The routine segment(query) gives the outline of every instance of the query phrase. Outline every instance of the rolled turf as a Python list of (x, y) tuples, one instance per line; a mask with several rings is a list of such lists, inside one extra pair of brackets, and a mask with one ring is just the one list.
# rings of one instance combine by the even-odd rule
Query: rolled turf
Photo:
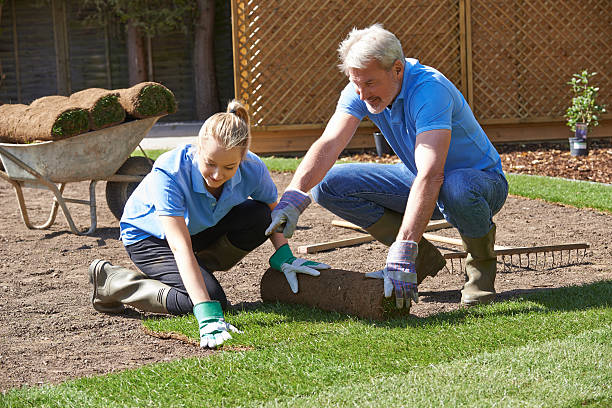
[(176, 112), (177, 107), (174, 95), (169, 89), (159, 83), (151, 82), (142, 82), (131, 87), (117, 90), (120, 94), (119, 100), (129, 117), (138, 119), (169, 114)]
[(119, 102), (119, 92), (106, 90), (101, 88), (89, 88), (75, 93), (70, 96), (70, 102), (82, 108), (87, 109), (90, 117), (90, 129), (94, 131), (122, 123), (126, 116), (125, 110)]
[(366, 278), (364, 273), (336, 269), (322, 270), (317, 278), (303, 273), (298, 275), (299, 289), (297, 295), (292, 292), (284, 274), (270, 267), (261, 278), (260, 291), (263, 302), (275, 302), (299, 304), (367, 319), (380, 320), (396, 317), (409, 315), (409, 308), (399, 309), (395, 308), (395, 297), (385, 298), (383, 291), (383, 281), (379, 279)]
[(4, 117), (0, 124), (0, 134), (3, 140), (10, 143), (30, 143), (38, 141), (60, 140), (87, 132), (89, 128), (89, 115), (87, 110), (72, 106), (66, 97), (57, 98), (48, 96), (49, 100), (36, 102), (29, 106), (25, 105), (0, 105), (0, 117)]

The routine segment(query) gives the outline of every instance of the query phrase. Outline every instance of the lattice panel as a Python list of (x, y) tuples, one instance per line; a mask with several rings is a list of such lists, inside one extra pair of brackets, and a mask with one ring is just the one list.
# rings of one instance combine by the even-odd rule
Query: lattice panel
[(254, 126), (324, 124), (333, 113), (340, 92), (348, 81), (338, 68), (337, 46), (354, 26), (362, 28), (377, 22), (383, 23), (385, 28), (395, 33), (403, 44), (405, 54), (440, 70), (462, 90), (466, 85), (461, 71), (459, 0), (445, 1), (420, 1), (390, 0), (384, 1), (358, 0), (349, 2), (325, 0), (233, 0), (236, 96), (248, 103)]
[(571, 99), (570, 89), (566, 83), (573, 74), (584, 69), (599, 72), (593, 80), (600, 89), (599, 100), (612, 108), (612, 0), (582, 0), (566, 1), (552, 0), (530, 1), (504, 0), (471, 0), (471, 27), (473, 83), (473, 96), (472, 103), (476, 116), (482, 120), (495, 120), (506, 119), (510, 122), (531, 121), (539, 119), (561, 119)]

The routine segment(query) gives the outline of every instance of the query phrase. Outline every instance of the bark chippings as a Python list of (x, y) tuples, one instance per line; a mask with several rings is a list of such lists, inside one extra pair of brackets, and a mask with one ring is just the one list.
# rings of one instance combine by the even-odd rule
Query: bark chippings
[(297, 294), (293, 294), (286, 279), (282, 273), (270, 267), (263, 275), (260, 285), (261, 297), (264, 302), (276, 302), (300, 304), (367, 319), (380, 320), (400, 315), (409, 315), (409, 309), (397, 309), (393, 306), (394, 298), (384, 299), (383, 280), (366, 278), (364, 273), (337, 269), (322, 270), (319, 277), (315, 277), (303, 274), (299, 274), (299, 290)]

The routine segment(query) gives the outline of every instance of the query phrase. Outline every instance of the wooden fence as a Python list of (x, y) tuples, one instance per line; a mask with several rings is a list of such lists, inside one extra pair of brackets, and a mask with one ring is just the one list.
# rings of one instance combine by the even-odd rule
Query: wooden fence
[[(335, 108), (338, 96), (348, 79), (338, 70), (337, 46), (353, 27), (363, 27), (379, 22), (397, 35), (403, 45), (405, 54), (440, 70), (463, 92), (492, 141), (562, 139), (570, 136), (563, 117), (571, 96), (567, 82), (575, 72), (585, 69), (599, 72), (594, 81), (600, 86), (600, 102), (612, 105), (612, 3), (608, 0), (525, 1), (521, 0), (355, 0), (350, 2), (335, 0), (232, 0), (234, 55), (234, 83), (236, 96), (248, 102), (254, 125), (254, 149), (260, 151), (281, 151), (304, 150), (318, 137)], [(372, 147), (373, 124), (364, 122), (349, 147)], [(612, 136), (612, 120), (603, 120), (593, 136)]]

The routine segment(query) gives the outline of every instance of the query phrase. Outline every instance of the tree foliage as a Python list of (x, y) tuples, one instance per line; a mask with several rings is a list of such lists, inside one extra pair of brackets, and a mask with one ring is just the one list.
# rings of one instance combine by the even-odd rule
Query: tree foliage
[(573, 94), (572, 103), (568, 108), (566, 112), (567, 125), (574, 131), (576, 130), (576, 123), (585, 123), (589, 129), (598, 125), (598, 114), (606, 111), (604, 106), (601, 106), (596, 103), (599, 88), (589, 85), (589, 79), (596, 75), (596, 72), (589, 73), (586, 69), (577, 74), (573, 74), (573, 78), (567, 83), (571, 87)]
[(88, 22), (104, 25), (110, 20), (125, 23), (129, 22), (147, 35), (151, 37), (170, 32), (181, 31), (188, 33), (198, 12), (197, 0), (191, 0), (84, 0), (82, 5), (92, 10), (87, 15)]

